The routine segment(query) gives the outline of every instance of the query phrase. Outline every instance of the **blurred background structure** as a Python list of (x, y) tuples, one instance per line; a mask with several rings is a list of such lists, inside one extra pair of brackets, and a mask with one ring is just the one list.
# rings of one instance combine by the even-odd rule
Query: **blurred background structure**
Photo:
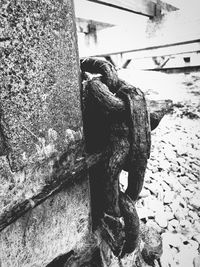
[(161, 70), (165, 69), (190, 68), (197, 69), (200, 64), (200, 31), (199, 27), (200, 19), (198, 12), (200, 4), (197, 0), (189, 1), (172, 0), (162, 1), (106, 1), (97, 1), (75, 0), (75, 9), (77, 20), (77, 25), (79, 49), (80, 57), (93, 56), (100, 56), (105, 57), (115, 63), (118, 68), (149, 69), (154, 69)]

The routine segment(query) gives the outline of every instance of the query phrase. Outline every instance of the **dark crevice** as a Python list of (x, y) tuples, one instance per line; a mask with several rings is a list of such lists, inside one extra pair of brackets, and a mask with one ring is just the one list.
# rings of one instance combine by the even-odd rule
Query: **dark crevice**
[(72, 249), (71, 251), (67, 253), (57, 257), (45, 267), (64, 267), (65, 265), (65, 264), (72, 255), (74, 255), (74, 251)]
[(2, 124), (2, 111), (0, 107), (0, 156), (4, 156), (8, 154), (8, 145), (4, 131)]

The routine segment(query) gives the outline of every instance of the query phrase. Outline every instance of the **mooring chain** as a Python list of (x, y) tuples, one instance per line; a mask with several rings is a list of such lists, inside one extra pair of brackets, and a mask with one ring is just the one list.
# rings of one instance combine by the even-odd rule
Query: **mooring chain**
[[(111, 145), (111, 153), (105, 161), (105, 168), (104, 172), (106, 188), (109, 188), (105, 197), (107, 205), (105, 203), (104, 212), (108, 215), (104, 218), (108, 225), (117, 221), (114, 219), (122, 217), (124, 221), (125, 243), (119, 241), (119, 246), (114, 246), (114, 240), (110, 244), (115, 255), (123, 257), (124, 254), (132, 252), (136, 248), (139, 231), (139, 219), (134, 205), (142, 188), (145, 171), (150, 152), (150, 125), (145, 98), (142, 91), (127, 83), (118, 78), (117, 72), (112, 64), (103, 60), (92, 58), (81, 59), (81, 67), (82, 73), (99, 74), (99, 77), (91, 78), (86, 81), (86, 88), (84, 104), (87, 110), (85, 117), (86, 138), (86, 142), (90, 150), (101, 148), (102, 145)], [(122, 169), (128, 171), (128, 186), (125, 194), (119, 191), (119, 175)], [(124, 111), (120, 111), (119, 99), (123, 101)], [(121, 228), (119, 225), (118, 232), (113, 231), (110, 235), (114, 236), (119, 234)], [(120, 115), (124, 112), (124, 116)]]

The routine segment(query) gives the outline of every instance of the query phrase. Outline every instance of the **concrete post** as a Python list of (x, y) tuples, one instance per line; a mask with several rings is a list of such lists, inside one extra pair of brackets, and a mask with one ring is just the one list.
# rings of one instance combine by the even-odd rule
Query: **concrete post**
[[(0, 215), (14, 205), (37, 194), (51, 179), (54, 164), (64, 152), (68, 154), (66, 161), (69, 165), (73, 163), (73, 150), (75, 143), (80, 141), (82, 137), (82, 127), (79, 78), (79, 67), (73, 5), (72, 0), (2, 0), (0, 4), (0, 33), (0, 55), (1, 59), (0, 70), (0, 149)], [(89, 220), (89, 192), (88, 179), (84, 181), (74, 185), (53, 196), (6, 228), (0, 234), (0, 267), (45, 266), (56, 257), (72, 250), (77, 251), (85, 244), (84, 240), (90, 231)]]

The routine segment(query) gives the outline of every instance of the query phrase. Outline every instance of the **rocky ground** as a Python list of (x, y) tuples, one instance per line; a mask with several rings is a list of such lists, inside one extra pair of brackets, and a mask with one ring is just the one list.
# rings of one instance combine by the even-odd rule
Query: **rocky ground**
[[(149, 97), (153, 99), (159, 95), (163, 95), (165, 99), (169, 98), (173, 100), (174, 106), (170, 114), (165, 115), (160, 124), (152, 133), (152, 143), (151, 156), (149, 160), (145, 178), (144, 186), (137, 204), (137, 209), (140, 219), (145, 222), (148, 226), (155, 228), (161, 234), (163, 245), (163, 253), (160, 260), (160, 266), (165, 267), (200, 267), (200, 163), (200, 73), (191, 73), (189, 74), (158, 74), (150, 74), (153, 79), (158, 79), (159, 75), (162, 77), (160, 81), (160, 90), (144, 87)], [(168, 80), (168, 76), (172, 83), (173, 88), (167, 89), (164, 82)], [(126, 174), (124, 174), (124, 178), (123, 185), (126, 186), (125, 178)]]

